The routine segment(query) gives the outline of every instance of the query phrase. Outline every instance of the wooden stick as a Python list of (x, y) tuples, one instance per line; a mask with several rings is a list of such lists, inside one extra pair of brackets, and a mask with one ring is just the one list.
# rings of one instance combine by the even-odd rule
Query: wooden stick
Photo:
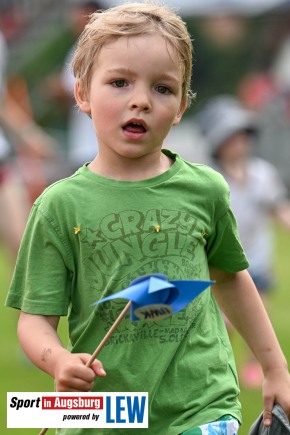
[(113, 333), (118, 326), (121, 321), (125, 316), (130, 308), (132, 303), (133, 302), (129, 301), (118, 317), (108, 331), (92, 355), (90, 359), (85, 366), (90, 367), (97, 356), (103, 348), (107, 341)]
[[(129, 301), (108, 331), (96, 349), (89, 360), (86, 364), (86, 367), (90, 367), (96, 358), (99, 353), (100, 353), (107, 341), (116, 329), (129, 310), (132, 304), (132, 301)], [(44, 435), (48, 430), (47, 428), (43, 428), (39, 433), (39, 435)]]

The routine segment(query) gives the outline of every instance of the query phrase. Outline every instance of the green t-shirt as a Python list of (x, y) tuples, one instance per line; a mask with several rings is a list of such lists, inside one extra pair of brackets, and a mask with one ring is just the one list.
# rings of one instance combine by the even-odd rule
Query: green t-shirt
[[(68, 315), (71, 352), (93, 352), (126, 303), (124, 299), (116, 299), (91, 307), (93, 302), (127, 287), (135, 277), (152, 273), (164, 273), (170, 280), (185, 279), (209, 279), (208, 264), (229, 272), (241, 271), (249, 266), (238, 237), (235, 220), (229, 208), (229, 189), (221, 175), (204, 165), (187, 163), (177, 155), (164, 151), (175, 160), (171, 168), (160, 176), (136, 182), (118, 181), (101, 177), (89, 171), (86, 165), (69, 178), (60, 181), (47, 188), (33, 206), (21, 246), (6, 305), (17, 308), (29, 313), (47, 315)], [(149, 429), (140, 429), (152, 434), (176, 435), (188, 429), (217, 419), (227, 413), (241, 420), (238, 382), (231, 347), (220, 311), (209, 288), (184, 309), (167, 319), (158, 321), (131, 321), (128, 315), (120, 324), (99, 355), (107, 374), (106, 378), (97, 378), (94, 390), (102, 392), (149, 392)], [(56, 433), (86, 434), (88, 429), (63, 430)], [(102, 434), (115, 433), (116, 429), (95, 429), (91, 433)], [(129, 430), (118, 429), (118, 433), (127, 434)]]

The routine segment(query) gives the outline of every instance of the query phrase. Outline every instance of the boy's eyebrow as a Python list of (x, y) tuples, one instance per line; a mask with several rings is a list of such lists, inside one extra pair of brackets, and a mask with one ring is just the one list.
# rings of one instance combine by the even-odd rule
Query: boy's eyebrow
[(129, 68), (119, 67), (117, 68), (111, 68), (107, 69), (107, 72), (110, 73), (118, 73), (122, 74), (127, 73), (131, 73), (132, 75), (133, 71), (132, 72)]
[(159, 79), (163, 79), (173, 81), (177, 83), (175, 84), (179, 84), (180, 80), (177, 76), (171, 74), (166, 72), (161, 72), (158, 76)]
[[(115, 68), (111, 68), (107, 69), (108, 74), (109, 73), (126, 74), (130, 74), (134, 75), (135, 74), (134, 71), (129, 68), (121, 67), (117, 67)], [(179, 83), (179, 78), (174, 75), (171, 74), (166, 72), (160, 72), (160, 75), (158, 72), (158, 80), (162, 79), (167, 80), (173, 81), (177, 83)]]

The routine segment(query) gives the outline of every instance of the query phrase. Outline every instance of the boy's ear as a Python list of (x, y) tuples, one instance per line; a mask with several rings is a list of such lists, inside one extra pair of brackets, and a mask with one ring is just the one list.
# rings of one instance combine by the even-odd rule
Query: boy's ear
[(175, 117), (175, 118), (172, 125), (174, 126), (179, 124), (180, 121), (187, 107), (187, 101), (184, 101), (181, 105), (179, 110), (176, 116)]
[(91, 113), (90, 103), (86, 92), (84, 90), (80, 82), (80, 80), (76, 80), (74, 88), (74, 93), (75, 99), (81, 111), (82, 111), (89, 114)]

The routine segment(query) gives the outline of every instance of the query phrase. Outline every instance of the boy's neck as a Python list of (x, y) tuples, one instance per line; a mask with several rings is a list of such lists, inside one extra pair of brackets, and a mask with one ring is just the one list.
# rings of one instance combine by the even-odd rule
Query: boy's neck
[(115, 162), (111, 161), (107, 165), (99, 154), (88, 166), (88, 169), (92, 172), (105, 178), (113, 179), (121, 181), (139, 181), (155, 177), (167, 171), (173, 165), (174, 161), (169, 157), (161, 152), (156, 156), (150, 155), (138, 158), (139, 159), (128, 159), (118, 160)]

